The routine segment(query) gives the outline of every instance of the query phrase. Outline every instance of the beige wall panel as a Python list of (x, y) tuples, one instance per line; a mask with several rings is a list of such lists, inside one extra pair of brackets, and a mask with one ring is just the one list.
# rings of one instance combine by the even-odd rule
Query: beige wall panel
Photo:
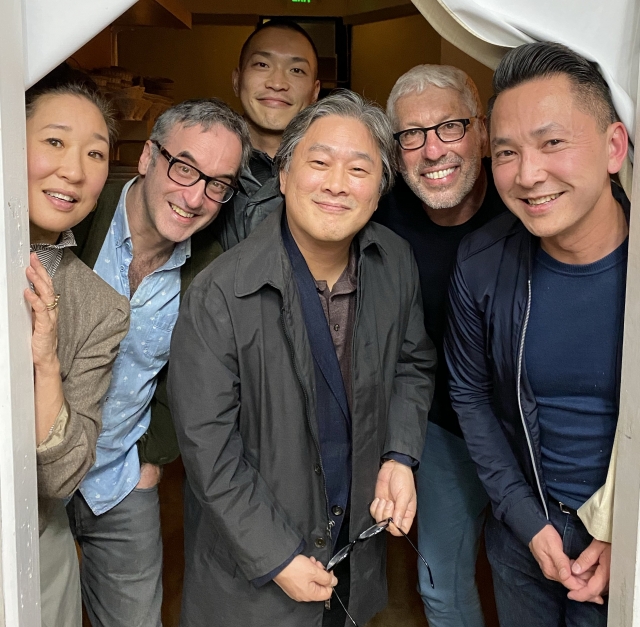
[(453, 44), (442, 38), (441, 55), (441, 63), (454, 66), (463, 70), (473, 79), (477, 86), (480, 94), (481, 99), (486, 109), (487, 103), (493, 93), (491, 83), (492, 81), (493, 71), (457, 48)]
[(351, 88), (384, 106), (391, 89), (399, 76), (419, 63), (440, 63), (441, 38), (421, 15), (407, 17), (353, 27)]
[(176, 30), (161, 28), (148, 28), (120, 32), (118, 41), (120, 65), (145, 76), (162, 76), (174, 79), (176, 103), (188, 98), (219, 97), (240, 112), (240, 102), (233, 93), (231, 82), (231, 74), (237, 63), (242, 44), (254, 28), (246, 26), (197, 26), (190, 30)]

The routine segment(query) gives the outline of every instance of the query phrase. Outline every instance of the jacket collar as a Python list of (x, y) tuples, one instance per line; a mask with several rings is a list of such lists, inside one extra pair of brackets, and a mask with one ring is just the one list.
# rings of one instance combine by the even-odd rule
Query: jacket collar
[(256, 203), (264, 201), (274, 197), (280, 194), (280, 183), (278, 175), (271, 177), (262, 185), (253, 175), (248, 167), (242, 169), (238, 181), (238, 186), (241, 193), (249, 199), (252, 203)]
[[(234, 291), (236, 297), (242, 297), (253, 293), (265, 286), (269, 285), (284, 293), (292, 279), (290, 263), (282, 240), (281, 223), (284, 207), (284, 203), (274, 210), (244, 242), (239, 245)], [(382, 254), (386, 253), (384, 246), (378, 236), (379, 226), (367, 223), (355, 237), (361, 257), (365, 254), (376, 251)]]

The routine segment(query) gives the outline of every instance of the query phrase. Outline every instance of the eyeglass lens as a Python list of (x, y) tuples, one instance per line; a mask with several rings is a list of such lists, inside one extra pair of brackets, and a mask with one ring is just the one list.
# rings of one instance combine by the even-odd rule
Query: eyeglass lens
[[(387, 520), (377, 523), (364, 531), (353, 541), (338, 551), (328, 563), (326, 569), (330, 571), (350, 554), (357, 542), (366, 540), (382, 532), (392, 523), (395, 525), (417, 554), (427, 569), (430, 580), (431, 587), (435, 588), (432, 574), (429, 565), (423, 556), (405, 532), (395, 524), (392, 518), (388, 518)], [(346, 615), (354, 626), (359, 627), (350, 614), (334, 588), (333, 593), (336, 597), (344, 611)]]
[[(175, 182), (184, 186), (190, 186), (196, 183), (201, 177), (200, 172), (187, 164), (179, 161), (174, 161), (169, 168), (169, 177)], [(208, 181), (205, 188), (205, 195), (212, 200), (223, 203), (227, 201), (233, 194), (233, 188), (220, 181), (214, 179)]]
[[(451, 142), (456, 141), (464, 137), (466, 127), (463, 122), (455, 120), (456, 121), (447, 121), (432, 128), (440, 140), (444, 142)], [(410, 150), (420, 148), (426, 143), (426, 136), (428, 131), (424, 129), (409, 129), (401, 134), (399, 138), (402, 148)]]
[(327, 564), (326, 569), (330, 571), (347, 557), (353, 549), (356, 543), (370, 538), (384, 531), (388, 526), (392, 519), (387, 519), (387, 520), (376, 524), (365, 530), (353, 541), (338, 551), (330, 560)]

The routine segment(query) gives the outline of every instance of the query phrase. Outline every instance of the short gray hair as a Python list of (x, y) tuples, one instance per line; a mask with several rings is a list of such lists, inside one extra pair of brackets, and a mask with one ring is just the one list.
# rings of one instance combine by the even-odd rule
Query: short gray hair
[(454, 89), (460, 93), (464, 103), (468, 106), (471, 116), (478, 116), (483, 114), (483, 106), (476, 86), (472, 79), (462, 70), (453, 66), (443, 65), (424, 64), (416, 66), (401, 76), (396, 82), (387, 101), (387, 113), (395, 130), (399, 131), (399, 121), (396, 114), (396, 103), (402, 97), (412, 93), (420, 94), (430, 86), (434, 86), (443, 89)]
[(294, 151), (297, 146), (314, 122), (324, 117), (335, 116), (346, 118), (352, 118), (359, 121), (368, 129), (380, 152), (383, 173), (380, 189), (380, 195), (387, 193), (393, 186), (396, 166), (395, 145), (393, 134), (389, 121), (384, 112), (378, 105), (349, 90), (340, 89), (304, 109), (295, 116), (285, 129), (280, 146), (275, 157), (277, 167), (279, 171), (288, 171)]
[(242, 157), (240, 165), (240, 170), (247, 168), (252, 149), (248, 126), (244, 119), (221, 100), (216, 98), (208, 99), (193, 99), (184, 101), (168, 109), (159, 116), (152, 129), (149, 139), (164, 145), (169, 135), (177, 125), (187, 127), (201, 126), (203, 131), (208, 131), (214, 126), (219, 124), (237, 136), (242, 144)]

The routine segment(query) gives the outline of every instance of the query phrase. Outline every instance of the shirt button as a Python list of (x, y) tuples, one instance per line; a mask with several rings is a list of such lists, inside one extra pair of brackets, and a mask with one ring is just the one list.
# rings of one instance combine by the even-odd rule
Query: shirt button
[(335, 324), (333, 328), (334, 328), (335, 331), (339, 331), (340, 327), (340, 325), (339, 324)]
[(318, 539), (317, 537), (314, 543), (317, 548), (323, 548), (326, 546), (326, 542), (324, 538), (320, 537)]
[(340, 506), (336, 505), (334, 505), (331, 510), (334, 516), (341, 516), (344, 512), (342, 508)]
[(317, 475), (321, 475), (322, 470), (320, 464), (315, 464), (314, 467), (314, 471)]

